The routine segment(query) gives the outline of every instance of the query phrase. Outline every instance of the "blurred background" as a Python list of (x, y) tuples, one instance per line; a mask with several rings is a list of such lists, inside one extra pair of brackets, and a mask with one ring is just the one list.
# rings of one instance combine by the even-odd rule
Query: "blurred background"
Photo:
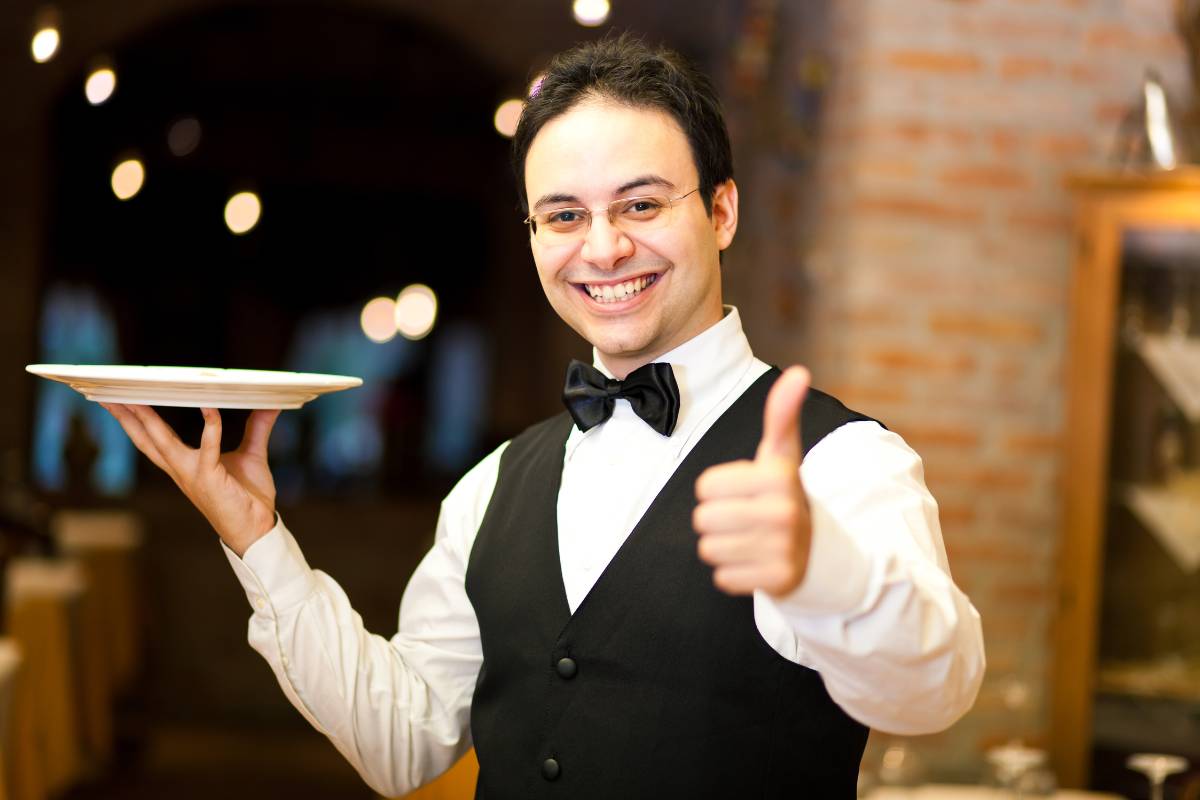
[[(556, 318), (540, 292), (506, 157), (521, 101), (554, 51), (621, 29), (684, 52), (715, 78), (724, 100), (743, 205), (740, 232), (724, 263), (727, 301), (738, 306), (757, 355), (773, 364), (807, 363), (818, 386), (902, 434), (924, 458), (955, 577), (982, 614), (990, 672), (976, 707), (947, 733), (910, 739), (874, 734), (863, 764), (863, 793), (927, 784), (994, 785), (1028, 779), (1027, 797), (1062, 785), (1148, 798), (1157, 769), (1171, 798), (1200, 796), (1200, 239), (1193, 92), (1200, 14), (1188, 0), (441, 0), (114, 0), (6, 1), (0, 17), (0, 368), (0, 508), (5, 608), (0, 654), (0, 786), (16, 798), (373, 797), (371, 791), (290, 705), (244, 637), (249, 608), (210, 529), (169, 480), (136, 453), (105, 412), (67, 387), (24, 373), (27, 363), (191, 365), (336, 373), (364, 377), (364, 385), (283, 414), (271, 443), (281, 511), (312, 564), (336, 577), (372, 630), (390, 636), (406, 579), (430, 543), (440, 499), (469, 465), (532, 422), (557, 412), (563, 364), (591, 350)], [(162, 409), (186, 441), (199, 441), (199, 412)], [(246, 412), (225, 411), (225, 448), (237, 446)], [(1137, 752), (1188, 758), (1190, 766), (1168, 760), (1127, 767)]]

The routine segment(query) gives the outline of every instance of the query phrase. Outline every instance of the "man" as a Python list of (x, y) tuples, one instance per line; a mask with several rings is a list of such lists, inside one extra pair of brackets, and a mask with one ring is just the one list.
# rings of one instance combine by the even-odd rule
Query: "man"
[(238, 451), (220, 455), (220, 416), (207, 408), (201, 447), (188, 449), (148, 407), (110, 406), (138, 447), (173, 478), (215, 527), (254, 608), (248, 638), (267, 659), (290, 700), (381, 793), (398, 795), (437, 776), (474, 743), (481, 763), (478, 796), (486, 798), (767, 797), (852, 798), (868, 726), (910, 735), (943, 729), (970, 708), (985, 664), (978, 615), (950, 578), (933, 500), (923, 484), (921, 462), (898, 436), (813, 389), (799, 366), (778, 374), (753, 357), (736, 310), (721, 305), (720, 255), (737, 233), (738, 201), (726, 131), (711, 84), (678, 57), (624, 37), (576, 48), (556, 57), (514, 136), (514, 162), (540, 281), (555, 312), (594, 346), (594, 367), (572, 363), (564, 396), (570, 411), (529, 429), (479, 462), (444, 500), (434, 545), (404, 591), (398, 631), (390, 641), (367, 633), (335, 581), (308, 565), (275, 510), (266, 443), (277, 412), (255, 412)]

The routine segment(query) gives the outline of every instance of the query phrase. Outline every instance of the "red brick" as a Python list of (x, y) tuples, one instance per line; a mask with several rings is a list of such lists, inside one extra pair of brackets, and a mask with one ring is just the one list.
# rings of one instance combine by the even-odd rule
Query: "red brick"
[(1140, 42), (1138, 36), (1126, 26), (1113, 24), (1096, 25), (1087, 31), (1084, 38), (1086, 43), (1091, 46), (1130, 50), (1136, 49)]
[(1043, 78), (1053, 74), (1056, 70), (1056, 65), (1051, 59), (1043, 57), (1015, 56), (1006, 56), (1001, 60), (1000, 73), (1003, 78), (1009, 80), (1022, 80), (1032, 78)]
[(1107, 70), (1102, 66), (1096, 63), (1086, 62), (1068, 64), (1065, 71), (1073, 84), (1090, 87), (1105, 83), (1111, 79)]
[(969, 354), (922, 350), (900, 347), (881, 347), (868, 352), (864, 356), (864, 360), (886, 370), (905, 371), (927, 374), (963, 375), (975, 370), (975, 359)]
[(906, 388), (895, 383), (877, 383), (868, 385), (857, 383), (829, 383), (825, 389), (847, 405), (865, 413), (872, 407), (901, 405), (908, 402), (909, 394)]
[(1036, 343), (1043, 339), (1044, 332), (1040, 324), (1026, 319), (993, 313), (979, 313), (959, 311), (936, 311), (930, 314), (929, 321), (930, 330), (939, 335), (952, 336), (963, 336), (990, 342), (1003, 342)]
[(1011, 47), (1013, 41), (1023, 41), (1040, 40), (1044, 42), (1063, 42), (1076, 40), (1078, 36), (1078, 24), (1068, 19), (1053, 19), (1045, 17), (1033, 17), (1026, 13), (1019, 16), (986, 16), (974, 14), (960, 16), (951, 21), (951, 26), (955, 33), (973, 38), (989, 38), (998, 40), (1002, 47)]
[(1000, 565), (1007, 568), (1016, 565), (1026, 565), (1039, 562), (1039, 555), (1029, 545), (1018, 540), (983, 539), (978, 537), (971, 537), (964, 540), (947, 540), (946, 545), (952, 566), (971, 564)]
[(850, 327), (857, 331), (867, 328), (881, 328), (890, 329), (898, 327), (904, 322), (905, 317), (902, 311), (893, 305), (858, 305), (829, 311), (824, 317), (830, 325)]
[(902, 69), (944, 75), (967, 75), (979, 73), (982, 67), (980, 59), (971, 52), (953, 52), (930, 50), (902, 50), (891, 53), (886, 60), (891, 66)]
[(906, 121), (897, 122), (892, 129), (897, 138), (913, 143), (925, 143), (931, 138), (931, 129), (927, 123), (920, 121), (914, 121), (910, 120)]
[(896, 431), (919, 452), (933, 447), (963, 449), (973, 449), (979, 445), (979, 432), (974, 426), (968, 426), (910, 423), (896, 426)]
[(1016, 168), (1000, 165), (973, 165), (948, 169), (941, 174), (941, 180), (944, 185), (957, 188), (1011, 189), (1028, 188), (1029, 182), (1027, 175)]
[(1020, 580), (1015, 578), (1001, 581), (992, 589), (991, 596), (993, 601), (1009, 607), (1022, 606), (1045, 608), (1052, 602), (1054, 593), (1049, 582), (1045, 580)]
[(1034, 146), (1037, 151), (1054, 159), (1077, 159), (1090, 156), (1095, 152), (1096, 144), (1092, 137), (1082, 134), (1048, 134), (1036, 139)]
[(1037, 540), (1049, 536), (1057, 538), (1059, 522), (1056, 508), (1048, 509), (1044, 508), (1032, 509), (1006, 504), (998, 508), (996, 514), (996, 523), (1007, 529), (1019, 532), (1024, 536)]
[(1027, 209), (1016, 211), (1009, 215), (1008, 221), (1011, 226), (1028, 232), (1061, 236), (1069, 234), (1074, 224), (1074, 218), (1069, 211), (1061, 210), (1042, 210)]
[(864, 159), (854, 164), (853, 171), (857, 176), (865, 178), (880, 178), (892, 180), (910, 180), (918, 176), (918, 169), (912, 161), (892, 158)]
[(1044, 455), (1060, 453), (1062, 448), (1062, 439), (1058, 435), (1039, 433), (1012, 433), (1005, 438), (1004, 445), (1005, 449), (1017, 455)]
[(881, 214), (889, 214), (897, 216), (923, 219), (935, 222), (974, 224), (981, 221), (983, 212), (977, 207), (962, 203), (944, 203), (908, 195), (878, 195), (858, 197), (854, 204), (855, 210), (862, 213)]
[(1168, 55), (1179, 51), (1182, 46), (1180, 40), (1173, 32), (1159, 33), (1142, 33), (1125, 24), (1115, 24), (1108, 23), (1094, 26), (1086, 32), (1084, 39), (1087, 45), (1099, 49), (1117, 50), (1129, 53), (1138, 52), (1159, 55)]
[[(973, 506), (951, 503), (939, 502), (939, 517), (944, 531), (964, 528), (974, 523), (977, 517), (977, 512)], [(947, 546), (955, 538), (951, 535), (946, 538)]]
[(945, 468), (936, 463), (927, 464), (931, 484), (935, 482), (948, 485), (980, 490), (989, 494), (1003, 493), (1009, 491), (1027, 491), (1033, 484), (1033, 478), (1025, 468), (1004, 468), (991, 466), (958, 468), (954, 469)]
[(1021, 135), (1011, 130), (999, 129), (992, 132), (989, 138), (990, 143), (994, 152), (1000, 156), (1010, 156), (1020, 148), (1022, 143)]
[(1131, 110), (1131, 103), (1126, 103), (1103, 102), (1095, 106), (1094, 115), (1094, 120), (1105, 125), (1123, 122)]

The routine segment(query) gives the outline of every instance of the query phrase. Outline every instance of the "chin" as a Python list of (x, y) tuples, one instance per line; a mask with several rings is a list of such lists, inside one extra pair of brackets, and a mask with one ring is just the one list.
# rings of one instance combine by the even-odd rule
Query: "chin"
[(632, 357), (647, 351), (651, 344), (653, 337), (647, 336), (613, 335), (613, 332), (596, 331), (592, 336), (586, 337), (591, 344), (603, 354), (624, 358)]

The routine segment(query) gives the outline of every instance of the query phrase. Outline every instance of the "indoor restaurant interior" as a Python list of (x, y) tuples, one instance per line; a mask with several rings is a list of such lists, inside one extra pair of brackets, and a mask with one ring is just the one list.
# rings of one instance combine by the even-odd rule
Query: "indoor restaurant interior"
[[(1200, 0), (52, 0), (5, 0), (0, 6), (0, 651), (0, 800), (376, 799), (397, 795), (359, 772), (248, 643), (260, 616), (207, 517), (133, 441), (83, 368), (181, 368), (350, 378), (318, 387), (279, 415), (268, 448), (277, 508), (312, 568), (336, 579), (368, 632), (391, 638), (409, 578), (434, 544), (445, 497), (474, 465), (538, 421), (562, 414), (563, 365), (593, 359), (592, 347), (554, 312), (531, 257), (545, 250), (509, 166), (514, 133), (553, 56), (580, 43), (630, 38), (678, 52), (712, 80), (728, 130), (740, 205), (736, 241), (720, 254), (720, 285), (761, 362), (808, 367), (814, 386), (883, 426), (918, 454), (953, 583), (977, 611), (987, 665), (967, 710), (939, 732), (897, 733), (871, 724), (854, 786), (841, 793), (723, 791), (717, 797), (898, 800), (1200, 800)], [(470, 743), (453, 767), (398, 796), (449, 800), (488, 796)], [(188, 399), (154, 406), (187, 447), (200, 448), (206, 417)], [(570, 797), (571, 760), (531, 766), (531, 797)], [(237, 448), (255, 406), (228, 405), (216, 434), (226, 454)], [(398, 761), (423, 744), (394, 743)]]

